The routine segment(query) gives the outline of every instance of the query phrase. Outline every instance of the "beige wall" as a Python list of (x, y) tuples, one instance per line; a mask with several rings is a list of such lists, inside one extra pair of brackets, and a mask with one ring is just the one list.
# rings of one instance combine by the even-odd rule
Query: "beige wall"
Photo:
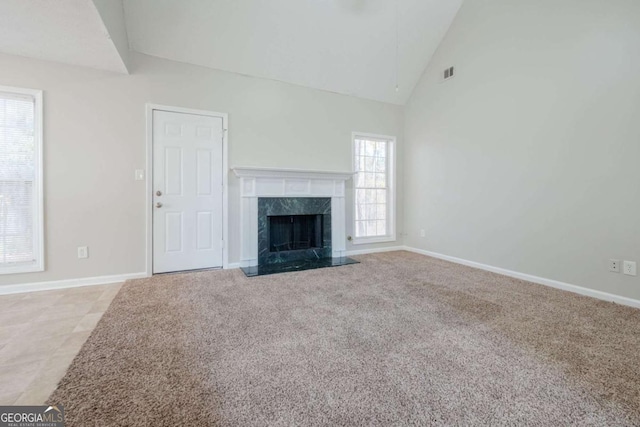
[[(403, 112), (401, 107), (292, 85), (168, 61), (132, 53), (129, 59), (130, 76), (4, 55), (0, 55), (0, 85), (44, 89), (44, 117), (46, 271), (41, 273), (0, 276), (0, 285), (144, 272), (145, 268), (145, 183), (134, 179), (134, 169), (145, 168), (145, 102), (229, 113), (229, 165), (316, 169), (342, 171), (351, 170), (351, 131), (360, 131), (398, 136), (399, 159), (402, 159)], [(238, 182), (230, 172), (230, 262), (239, 262), (239, 201)], [(76, 247), (89, 245), (90, 258), (77, 260)], [(398, 217), (402, 219), (402, 189), (398, 187)], [(348, 219), (351, 219), (351, 200), (348, 200)], [(349, 220), (346, 232), (351, 233), (352, 227)], [(402, 220), (398, 224), (398, 234), (402, 231)]]
[[(406, 243), (413, 247), (633, 298), (640, 299), (640, 278), (607, 272), (607, 259), (614, 258), (640, 261), (640, 130), (640, 2), (633, 0), (517, 0), (467, 0), (405, 109), (405, 219)], [(456, 78), (440, 84), (440, 72), (449, 65), (456, 66)], [(420, 229), (426, 229), (426, 238), (420, 238)]]

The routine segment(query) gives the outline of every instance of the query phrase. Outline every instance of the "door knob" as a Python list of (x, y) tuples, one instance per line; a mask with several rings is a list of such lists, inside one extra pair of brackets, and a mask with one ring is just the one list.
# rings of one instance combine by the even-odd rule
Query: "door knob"
[(156, 204), (156, 208), (160, 208), (164, 205), (160, 202), (157, 202)]
[(157, 193), (156, 194), (157, 196), (161, 196), (162, 194), (163, 193), (159, 190), (155, 192)]

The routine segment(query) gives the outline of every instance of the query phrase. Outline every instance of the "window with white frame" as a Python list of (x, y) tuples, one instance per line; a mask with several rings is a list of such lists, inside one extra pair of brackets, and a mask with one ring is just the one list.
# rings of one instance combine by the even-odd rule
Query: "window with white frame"
[(0, 274), (43, 271), (43, 252), (42, 181), (42, 92), (36, 90), (0, 87)]
[(395, 240), (395, 229), (394, 216), (395, 208), (394, 179), (394, 161), (395, 139), (392, 137), (353, 133), (354, 152), (354, 169), (356, 173), (354, 177), (354, 244), (390, 241)]

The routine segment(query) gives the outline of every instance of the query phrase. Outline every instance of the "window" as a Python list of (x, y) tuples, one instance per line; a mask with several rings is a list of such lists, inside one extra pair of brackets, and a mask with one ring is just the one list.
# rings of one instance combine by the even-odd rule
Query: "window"
[(354, 177), (354, 244), (360, 244), (382, 242), (395, 240), (395, 225), (394, 216), (395, 210), (394, 173), (394, 160), (395, 138), (376, 135), (353, 133), (354, 151), (354, 169), (356, 173)]
[(42, 91), (4, 87), (0, 87), (0, 274), (43, 271), (42, 164)]

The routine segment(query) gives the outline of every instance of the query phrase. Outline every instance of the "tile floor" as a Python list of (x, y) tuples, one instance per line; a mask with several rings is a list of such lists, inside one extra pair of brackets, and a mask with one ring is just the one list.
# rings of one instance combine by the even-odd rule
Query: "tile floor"
[(8, 295), (0, 295), (0, 405), (41, 405), (51, 393), (119, 290), (122, 284), (112, 284)]

